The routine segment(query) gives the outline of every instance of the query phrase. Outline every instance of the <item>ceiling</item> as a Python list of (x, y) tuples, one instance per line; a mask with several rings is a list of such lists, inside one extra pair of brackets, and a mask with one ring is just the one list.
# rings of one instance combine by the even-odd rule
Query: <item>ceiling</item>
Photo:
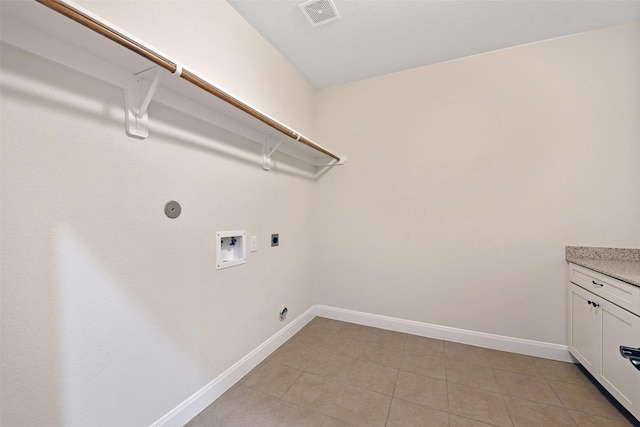
[(315, 27), (311, 25), (298, 6), (304, 0), (227, 0), (255, 29), (288, 59), (315, 88), (323, 88), (366, 78), (482, 53), (619, 24), (640, 19), (640, 0), (363, 0), (334, 0), (336, 8), (341, 16), (339, 20)]

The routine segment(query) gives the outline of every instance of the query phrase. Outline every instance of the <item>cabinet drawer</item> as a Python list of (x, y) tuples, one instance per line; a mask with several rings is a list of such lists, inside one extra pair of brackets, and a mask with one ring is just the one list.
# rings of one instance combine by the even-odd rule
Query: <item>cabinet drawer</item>
[(635, 286), (630, 284), (583, 267), (570, 263), (569, 280), (578, 285), (637, 315), (640, 315), (640, 287)]

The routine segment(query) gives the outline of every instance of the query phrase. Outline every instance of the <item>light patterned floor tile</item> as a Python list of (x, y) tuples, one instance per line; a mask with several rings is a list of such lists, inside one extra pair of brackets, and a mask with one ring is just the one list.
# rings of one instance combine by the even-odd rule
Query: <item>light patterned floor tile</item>
[(506, 396), (517, 397), (521, 399), (558, 406), (564, 406), (554, 391), (544, 379), (540, 377), (536, 377), (528, 375), (523, 375), (512, 372), (499, 370), (495, 369), (494, 372), (500, 389), (500, 393)]
[(313, 411), (329, 416), (333, 416), (337, 397), (342, 388), (342, 384), (334, 380), (324, 377), (306, 372), (305, 371), (283, 397), (283, 400), (305, 407)]
[(601, 394), (595, 386), (591, 385), (586, 386), (575, 384), (552, 381), (549, 384), (558, 396), (563, 404), (567, 409), (586, 413), (607, 418), (618, 419), (622, 416), (618, 410)]
[(361, 358), (369, 361), (375, 363), (397, 369), (399, 368), (403, 355), (403, 349), (400, 347), (394, 347), (382, 346), (382, 345), (369, 342), (365, 342), (362, 353)]
[(577, 427), (573, 419), (569, 413), (565, 408), (531, 401), (512, 398), (506, 398), (505, 401), (515, 427), (541, 427), (545, 426), (564, 427)]
[(347, 379), (347, 383), (351, 384), (364, 389), (369, 390), (388, 395), (393, 395), (398, 374), (398, 370), (380, 365), (364, 360), (358, 360), (352, 369)]
[(512, 426), (511, 419), (503, 399), (499, 394), (462, 385), (452, 383), (448, 383), (448, 393), (450, 413), (473, 419), (479, 421), (494, 425), (507, 427)]
[(446, 363), (446, 379), (450, 382), (461, 384), (494, 392), (499, 392), (499, 387), (493, 369), (487, 366), (479, 366), (471, 364), (471, 365), (461, 360), (448, 360)]
[(444, 356), (444, 341), (442, 340), (425, 337), (418, 336), (414, 335), (408, 335), (405, 342), (405, 351), (412, 351), (421, 352), (426, 355), (435, 356)]
[(600, 427), (604, 426), (611, 427), (634, 427), (640, 426), (640, 421), (633, 420), (637, 422), (634, 423), (622, 417), (615, 417), (614, 419), (601, 417), (596, 415), (570, 410), (569, 412), (576, 424), (580, 427)]
[(424, 354), (424, 353), (416, 351), (409, 351), (405, 350), (399, 366), (399, 369), (404, 371), (445, 380), (446, 378), (446, 359), (439, 357)]
[(245, 386), (279, 398), (281, 398), (293, 384), (302, 373), (303, 371), (297, 369), (282, 365), (274, 361), (270, 361), (255, 372), (249, 375), (247, 379), (243, 384)]
[(415, 403), (435, 409), (446, 411), (448, 410), (447, 391), (447, 385), (446, 381), (402, 371), (400, 370), (395, 390), (394, 397), (399, 399)]
[(517, 373), (535, 376), (539, 376), (540, 374), (537, 367), (534, 362), (533, 358), (529, 356), (495, 350), (489, 349), (487, 351), (487, 357), (489, 361), (489, 365), (493, 368)]
[(428, 408), (424, 406), (394, 398), (392, 402), (387, 422), (386, 427), (449, 427), (449, 416), (448, 412)]
[(351, 369), (356, 364), (356, 359), (338, 355), (323, 350), (307, 367), (305, 370), (312, 373), (334, 379), (341, 382), (345, 381)]
[(342, 388), (336, 401), (335, 410), (333, 416), (336, 418), (360, 427), (384, 427), (387, 417), (392, 397), (366, 390), (347, 384)]

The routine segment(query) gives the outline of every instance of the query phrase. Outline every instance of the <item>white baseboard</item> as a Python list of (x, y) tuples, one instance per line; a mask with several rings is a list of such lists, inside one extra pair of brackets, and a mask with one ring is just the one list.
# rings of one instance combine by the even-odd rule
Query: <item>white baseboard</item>
[(282, 329), (233, 365), (167, 414), (152, 424), (151, 427), (182, 427), (219, 397), (226, 391), (301, 329), (315, 317), (316, 306), (312, 306)]
[(567, 346), (563, 345), (524, 339), (473, 331), (437, 325), (368, 313), (320, 305), (316, 305), (316, 315), (322, 317), (390, 330), (477, 346), (538, 357), (568, 362), (574, 362), (569, 353)]

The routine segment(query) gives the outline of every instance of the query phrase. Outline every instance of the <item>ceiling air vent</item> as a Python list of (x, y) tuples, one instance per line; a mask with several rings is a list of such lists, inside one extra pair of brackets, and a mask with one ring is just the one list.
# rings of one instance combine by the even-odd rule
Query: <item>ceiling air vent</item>
[(310, 0), (299, 4), (299, 6), (312, 25), (315, 27), (321, 25), (338, 20), (340, 16), (332, 0)]

